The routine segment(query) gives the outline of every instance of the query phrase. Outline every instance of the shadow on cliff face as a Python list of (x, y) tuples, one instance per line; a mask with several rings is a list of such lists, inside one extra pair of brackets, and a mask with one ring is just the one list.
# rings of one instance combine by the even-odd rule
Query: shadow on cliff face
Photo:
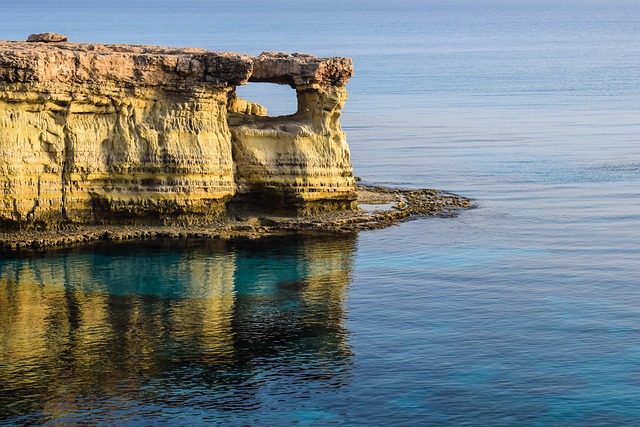
[(59, 420), (70, 422), (79, 421), (90, 408), (93, 422), (108, 423), (128, 410), (188, 404), (191, 410), (221, 415), (238, 410), (249, 410), (264, 404), (263, 399), (304, 397), (311, 389), (338, 389), (349, 383), (352, 358), (345, 321), (344, 301), (351, 278), (355, 238), (349, 236), (316, 238), (306, 237), (274, 238), (245, 242), (179, 240), (93, 244), (80, 248), (51, 251), (44, 254), (0, 261), (0, 401), (0, 421), (34, 424)]

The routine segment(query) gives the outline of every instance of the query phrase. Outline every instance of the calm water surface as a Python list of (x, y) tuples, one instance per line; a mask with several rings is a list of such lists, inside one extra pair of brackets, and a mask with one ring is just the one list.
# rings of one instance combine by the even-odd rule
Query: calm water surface
[[(190, 46), (255, 54), (265, 50), (351, 56), (356, 68), (342, 122), (349, 139), (355, 171), (366, 182), (391, 186), (441, 188), (474, 198), (477, 207), (453, 219), (424, 219), (351, 237), (288, 238), (251, 242), (160, 241), (88, 247), (0, 259), (0, 424), (176, 425), (517, 425), (560, 426), (637, 425), (640, 412), (640, 102), (640, 4), (631, 0), (595, 1), (348, 1), (304, 2), (288, 0), (223, 2), (199, 0), (176, 2), (102, 0), (99, 4), (65, 0), (55, 3), (29, 0), (0, 5), (0, 39), (24, 39), (29, 33), (50, 30), (68, 34), (72, 40)], [(243, 95), (265, 103), (275, 115), (292, 111), (292, 90), (256, 84)]]

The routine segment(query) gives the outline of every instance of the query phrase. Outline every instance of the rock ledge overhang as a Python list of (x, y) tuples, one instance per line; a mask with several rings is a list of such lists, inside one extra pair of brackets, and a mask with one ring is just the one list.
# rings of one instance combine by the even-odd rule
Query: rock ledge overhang
[(314, 84), (344, 86), (353, 74), (352, 59), (343, 57), (322, 58), (300, 53), (264, 52), (258, 56), (212, 51), (196, 48), (173, 48), (143, 45), (100, 44), (60, 42), (54, 43), (42, 43), (11, 41), (0, 41), (0, 81), (4, 83), (46, 83), (91, 84), (105, 82), (151, 86), (192, 85), (231, 86), (243, 85), (249, 81), (279, 83), (294, 86)]

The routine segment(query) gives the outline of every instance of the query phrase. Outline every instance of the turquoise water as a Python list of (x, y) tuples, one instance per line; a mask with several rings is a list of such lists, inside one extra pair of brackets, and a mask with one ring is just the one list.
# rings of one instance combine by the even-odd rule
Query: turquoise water
[[(182, 2), (58, 1), (54, 7), (41, 0), (0, 6), (0, 39), (24, 39), (30, 32), (58, 31), (77, 41), (140, 43), (201, 47), (255, 54), (265, 50), (352, 56), (357, 74), (347, 85), (350, 95), (342, 120), (350, 144), (355, 173), (368, 183), (404, 187), (435, 187), (473, 197), (477, 207), (453, 219), (422, 219), (352, 237), (271, 239), (263, 242), (164, 241), (80, 248), (0, 261), (0, 424), (69, 424), (86, 422), (110, 425), (528, 425), (551, 426), (637, 425), (640, 414), (640, 88), (640, 6), (636, 1), (403, 1), (295, 2), (291, 0), (223, 2), (188, 0)], [(290, 109), (291, 95), (257, 85), (246, 96), (259, 100), (267, 94), (274, 114)]]

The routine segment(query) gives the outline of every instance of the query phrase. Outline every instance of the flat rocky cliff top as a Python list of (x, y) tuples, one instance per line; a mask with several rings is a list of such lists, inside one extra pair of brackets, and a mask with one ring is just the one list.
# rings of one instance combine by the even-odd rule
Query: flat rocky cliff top
[(92, 83), (104, 81), (113, 81), (121, 83), (152, 86), (185, 83), (226, 86), (244, 84), (249, 81), (278, 83), (294, 86), (311, 84), (344, 86), (353, 73), (352, 61), (346, 57), (319, 58), (312, 55), (297, 53), (291, 54), (275, 52), (265, 52), (258, 56), (252, 56), (235, 53), (211, 51), (197, 48), (177, 48), (141, 45), (79, 43), (42, 41), (0, 41), (0, 83)]

